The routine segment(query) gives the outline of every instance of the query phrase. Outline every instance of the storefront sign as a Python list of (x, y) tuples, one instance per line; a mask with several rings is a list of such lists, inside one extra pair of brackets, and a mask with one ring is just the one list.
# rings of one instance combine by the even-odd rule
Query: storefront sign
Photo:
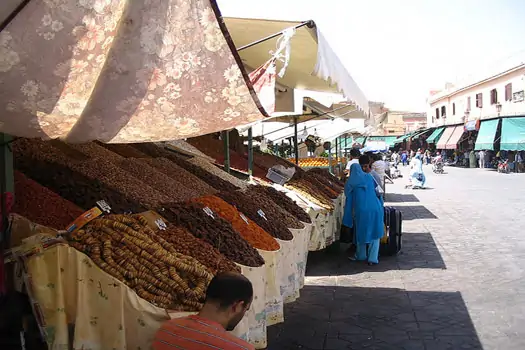
[(464, 128), (465, 131), (475, 131), (479, 130), (480, 124), (480, 120), (472, 120), (474, 121), (469, 121), (465, 123)]
[(524, 90), (520, 90), (522, 91), (514, 92), (513, 95), (513, 102), (521, 102), (525, 100), (525, 94)]

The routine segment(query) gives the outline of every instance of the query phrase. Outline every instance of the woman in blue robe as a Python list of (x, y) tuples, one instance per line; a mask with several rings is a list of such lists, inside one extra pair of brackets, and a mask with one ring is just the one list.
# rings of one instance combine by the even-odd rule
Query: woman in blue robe
[(354, 163), (350, 169), (350, 175), (345, 185), (345, 192), (346, 200), (344, 212), (343, 223), (346, 227), (354, 228), (354, 239), (356, 246), (356, 251), (355, 260), (360, 261), (368, 261), (369, 265), (378, 263), (378, 258), (380, 239), (384, 234), (384, 210), (382, 204), (375, 191), (375, 183), (371, 175), (363, 171), (360, 165)]
[(421, 155), (416, 155), (415, 159), (413, 161), (412, 167), (410, 175), (412, 179), (412, 188), (424, 188), (426, 180), (426, 178), (423, 171), (423, 166), (422, 159)]

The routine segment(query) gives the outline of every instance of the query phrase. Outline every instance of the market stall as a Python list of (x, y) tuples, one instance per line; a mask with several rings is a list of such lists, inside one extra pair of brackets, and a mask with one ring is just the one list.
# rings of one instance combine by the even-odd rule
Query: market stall
[[(109, 3), (89, 2), (76, 6), (46, 2), (24, 2), (3, 25), (0, 38), (2, 52), (9, 58), (0, 73), (0, 80), (6, 88), (0, 100), (6, 111), (0, 123), (1, 135), (2, 243), (12, 241), (5, 261), (10, 272), (20, 272), (9, 287), (28, 295), (41, 335), (50, 348), (66, 347), (107, 349), (147, 348), (162, 321), (200, 311), (208, 282), (219, 271), (239, 271), (252, 281), (256, 293), (252, 307), (233, 333), (262, 349), (266, 347), (266, 326), (285, 321), (282, 304), (296, 300), (302, 288), (308, 251), (315, 240), (317, 250), (336, 240), (342, 209), (342, 186), (330, 173), (317, 169), (305, 171), (280, 157), (253, 151), (250, 139), (248, 148), (229, 149), (229, 129), (267, 118), (272, 105), (274, 74), (265, 61), (254, 70), (244, 66), (214, 1), (168, 1), (153, 7), (149, 2), (117, 0)], [(369, 104), (310, 20), (307, 26), (315, 30), (315, 75), (312, 84), (343, 91), (347, 99), (362, 112)], [(294, 175), (279, 188), (266, 175), (277, 166), (294, 170)], [(300, 69), (290, 76), (295, 88), (307, 74)], [(14, 214), (7, 217), (11, 204), (3, 194), (15, 190)], [(250, 184), (229, 174), (230, 167), (247, 174)], [(197, 136), (221, 131), (221, 138)], [(28, 28), (27, 23), (39, 23), (38, 28)], [(193, 136), (188, 143), (179, 140)], [(169, 141), (169, 145), (150, 143)]]
[[(283, 322), (282, 304), (298, 299), (304, 280), (305, 267), (313, 223), (310, 214), (284, 193), (292, 190), (271, 186), (267, 181), (262, 185), (251, 185), (245, 182), (243, 188), (238, 188), (235, 184), (243, 181), (230, 182), (231, 175), (222, 178), (206, 171), (209, 166), (200, 167), (190, 161), (197, 161), (153, 144), (111, 145), (92, 143), (79, 145), (24, 139), (13, 141), (16, 169), (15, 176), (20, 200), (14, 210), (39, 224), (43, 223), (56, 229), (63, 230), (86, 210), (95, 207), (102, 198), (112, 214), (98, 218), (79, 231), (74, 230), (69, 234), (51, 237), (68, 252), (75, 247), (77, 259), (87, 254), (90, 263), (127, 286), (142, 300), (167, 311), (172, 317), (181, 313), (198, 311), (199, 299), (188, 300), (186, 304), (166, 298), (177, 293), (168, 289), (172, 274), (169, 268), (167, 278), (156, 275), (159, 284), (146, 275), (141, 275), (145, 284), (139, 286), (130, 283), (126, 276), (139, 268), (133, 261), (150, 266), (138, 256), (120, 256), (121, 252), (112, 250), (111, 240), (118, 239), (109, 235), (106, 241), (99, 241), (100, 249), (94, 251), (92, 237), (83, 233), (98, 230), (116, 232), (125, 237), (129, 229), (120, 225), (131, 225), (133, 231), (127, 244), (135, 244), (131, 237), (138, 237), (137, 225), (142, 225), (142, 229), (165, 242), (162, 246), (165, 255), (174, 254), (184, 260), (191, 259), (211, 276), (218, 271), (239, 270), (257, 285), (257, 299), (263, 302), (253, 305), (250, 312), (236, 330), (237, 334), (260, 347), (266, 347), (266, 325)], [(49, 328), (63, 327), (60, 320), (45, 312), (50, 306), (44, 301), (50, 298), (37, 295), (33, 296), (43, 308), (42, 332), (49, 341)], [(306, 186), (313, 183), (320, 185), (325, 181), (316, 173), (298, 182)], [(46, 255), (63, 248), (45, 247), (34, 256)], [(181, 189), (183, 182), (187, 192), (169, 193), (170, 186)], [(55, 207), (57, 212), (41, 212), (41, 207)], [(112, 264), (126, 258), (132, 265)], [(308, 187), (301, 187), (302, 196), (309, 197)], [(41, 290), (40, 280), (35, 279), (35, 288)], [(151, 249), (151, 257), (163, 256)], [(201, 157), (197, 164), (209, 163)], [(143, 233), (143, 241), (153, 244)], [(337, 205), (325, 199), (324, 204)], [(124, 214), (131, 211), (142, 215)], [(84, 341), (74, 338), (75, 344)], [(43, 242), (37, 241), (36, 246), (42, 246)], [(33, 281), (28, 274), (26, 281)], [(121, 338), (127, 343), (133, 340)]]

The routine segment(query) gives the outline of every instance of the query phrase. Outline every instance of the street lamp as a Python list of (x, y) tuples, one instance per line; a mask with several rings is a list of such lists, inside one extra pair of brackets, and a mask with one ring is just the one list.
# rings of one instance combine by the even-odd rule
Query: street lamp
[(501, 103), (498, 102), (496, 105), (496, 108), (497, 110), (498, 115), (499, 117), (502, 109), (502, 107)]

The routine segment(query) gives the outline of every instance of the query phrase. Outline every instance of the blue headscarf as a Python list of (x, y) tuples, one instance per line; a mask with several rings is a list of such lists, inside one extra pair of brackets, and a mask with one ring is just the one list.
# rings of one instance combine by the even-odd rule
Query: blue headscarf
[(356, 188), (365, 188), (368, 174), (363, 171), (360, 164), (352, 164), (350, 168), (350, 175), (346, 182), (344, 191), (346, 199), (345, 204), (343, 220), (343, 224), (348, 227), (353, 227), (353, 193)]

